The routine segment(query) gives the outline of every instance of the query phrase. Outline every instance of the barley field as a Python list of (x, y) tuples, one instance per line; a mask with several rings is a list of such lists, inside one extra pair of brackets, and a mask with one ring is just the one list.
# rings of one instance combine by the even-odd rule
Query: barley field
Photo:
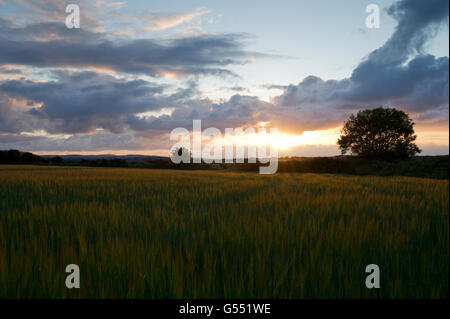
[[(280, 174), (264, 176), (253, 173), (129, 169), (21, 166), (3, 165), (0, 169), (0, 298), (368, 298), (449, 298), (449, 181), (401, 177), (346, 176), (318, 174)], [(367, 289), (365, 285), (365, 266), (376, 263), (380, 268), (380, 289)], [(80, 266), (81, 289), (67, 289), (65, 268), (69, 263)]]

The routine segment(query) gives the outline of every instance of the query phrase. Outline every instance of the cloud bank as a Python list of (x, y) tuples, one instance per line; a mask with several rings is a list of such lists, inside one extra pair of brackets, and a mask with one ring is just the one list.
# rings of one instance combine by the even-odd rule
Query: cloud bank
[[(338, 80), (324, 80), (311, 74), (299, 83), (286, 86), (270, 85), (284, 91), (267, 102), (255, 96), (245, 95), (246, 87), (233, 86), (229, 91), (240, 92), (228, 99), (215, 101), (203, 96), (197, 86), (198, 78), (206, 76), (225, 77), (240, 76), (229, 69), (233, 66), (249, 63), (255, 58), (268, 58), (263, 54), (245, 50), (246, 34), (201, 35), (168, 39), (129, 39), (117, 38), (111, 33), (96, 30), (97, 25), (87, 29), (69, 30), (60, 23), (49, 21), (17, 26), (7, 19), (0, 17), (0, 148), (19, 146), (35, 150), (60, 150), (77, 151), (103, 149), (126, 149), (133, 150), (168, 147), (167, 135), (175, 127), (191, 127), (193, 119), (202, 119), (205, 126), (213, 126), (221, 129), (228, 127), (256, 126), (261, 122), (266, 122), (267, 126), (280, 128), (285, 132), (300, 134), (304, 131), (338, 127), (348, 115), (360, 109), (381, 106), (391, 106), (406, 110), (425, 123), (437, 123), (448, 126), (449, 82), (449, 57), (437, 57), (425, 53), (426, 44), (448, 20), (448, 0), (413, 1), (403, 0), (393, 4), (386, 11), (399, 22), (392, 36), (379, 48), (370, 53), (353, 71), (349, 78)], [(149, 28), (164, 29), (189, 21), (208, 12), (204, 9), (193, 12), (154, 19)], [(26, 1), (19, 1), (33, 10), (50, 10), (59, 3), (47, 1), (48, 6), (36, 5)], [(168, 76), (179, 78), (178, 86), (164, 84), (158, 80)]]

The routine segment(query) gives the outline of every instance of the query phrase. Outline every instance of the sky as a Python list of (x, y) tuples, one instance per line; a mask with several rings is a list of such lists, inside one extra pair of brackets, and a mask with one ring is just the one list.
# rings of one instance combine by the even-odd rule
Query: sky
[[(317, 1), (285, 0), (276, 1), (156, 0), (103, 1), (19, 0), (0, 0), (0, 149), (16, 149), (42, 154), (144, 154), (167, 155), (173, 142), (168, 139), (173, 128), (182, 127), (190, 130), (194, 119), (202, 119), (202, 127), (231, 128), (259, 127), (278, 128), (280, 134), (275, 141), (282, 156), (327, 156), (340, 154), (336, 142), (344, 121), (359, 110), (381, 106), (398, 108), (407, 112), (416, 124), (417, 143), (425, 155), (449, 154), (449, 20), (447, 0), (349, 1), (321, 0)], [(77, 4), (80, 9), (80, 28), (66, 28), (67, 4)], [(366, 6), (375, 3), (380, 9), (380, 28), (368, 28)]]

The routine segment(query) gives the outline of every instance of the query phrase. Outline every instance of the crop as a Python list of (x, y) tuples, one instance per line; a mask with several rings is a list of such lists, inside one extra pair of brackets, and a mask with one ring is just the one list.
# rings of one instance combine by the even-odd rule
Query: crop
[[(383, 177), (316, 174), (281, 174), (269, 175), (216, 171), (183, 171), (107, 168), (47, 167), (4, 165), (0, 167), (0, 298), (317, 298), (449, 298), (449, 181), (404, 177)], [(367, 289), (365, 285), (365, 266), (374, 263), (381, 268), (381, 289)], [(69, 264), (80, 265), (81, 289), (67, 289), (65, 285), (65, 267)]]

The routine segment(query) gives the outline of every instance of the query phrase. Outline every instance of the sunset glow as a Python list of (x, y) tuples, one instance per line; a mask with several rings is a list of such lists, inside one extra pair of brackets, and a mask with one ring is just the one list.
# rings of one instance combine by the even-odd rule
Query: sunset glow
[[(227, 128), (277, 128), (279, 133), (260, 142), (256, 136), (237, 137), (236, 143), (249, 146), (264, 143), (275, 146), (289, 156), (327, 156), (340, 154), (336, 143), (344, 121), (360, 110), (384, 106), (406, 111), (416, 123), (417, 144), (423, 151), (421, 155), (448, 154), (448, 54), (448, 16), (440, 11), (429, 20), (418, 23), (393, 12), (399, 9), (389, 0), (379, 0), (381, 27), (369, 28), (366, 24), (366, 5), (363, 1), (353, 0), (340, 3), (329, 0), (317, 2), (286, 0), (282, 6), (270, 0), (257, 7), (251, 1), (208, 1), (203, 4), (193, 1), (150, 2), (133, 0), (124, 2), (80, 0), (81, 28), (70, 28), (64, 24), (67, 17), (63, 1), (0, 1), (0, 48), (7, 48), (0, 57), (0, 149), (17, 149), (44, 154), (89, 154), (97, 152), (167, 155), (171, 149), (170, 132), (179, 127), (191, 131), (192, 120), (202, 120), (208, 127)], [(272, 21), (277, 28), (269, 28), (267, 21)]]

